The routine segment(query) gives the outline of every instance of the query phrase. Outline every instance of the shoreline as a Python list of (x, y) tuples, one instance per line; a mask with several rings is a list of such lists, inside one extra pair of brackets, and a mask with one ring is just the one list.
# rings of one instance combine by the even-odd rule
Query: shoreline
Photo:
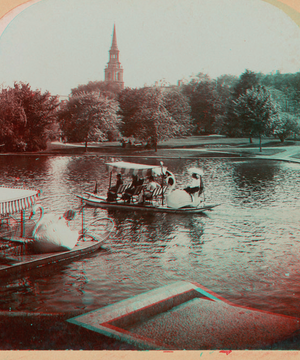
[(116, 156), (124, 156), (159, 157), (163, 155), (171, 155), (165, 153), (178, 151), (183, 154), (186, 153), (187, 158), (191, 153), (197, 156), (202, 155), (209, 156), (213, 155), (224, 156), (242, 156), (265, 155), (273, 155), (287, 150), (291, 148), (299, 148), (300, 154), (300, 141), (296, 140), (287, 140), (283, 143), (275, 139), (264, 139), (262, 143), (262, 152), (259, 151), (259, 139), (253, 138), (251, 144), (247, 138), (228, 138), (216, 135), (212, 136), (194, 136), (172, 139), (158, 143), (157, 150), (151, 149), (147, 149), (134, 146), (123, 148), (120, 141), (95, 143), (93, 142), (89, 143), (85, 152), (85, 143), (64, 143), (57, 141), (48, 142), (46, 150), (34, 152), (12, 152), (0, 153), (0, 155), (30, 155), (34, 156), (39, 155), (43, 155), (47, 156), (54, 155), (93, 155), (98, 154)]
[(43, 151), (33, 152), (16, 152), (0, 153), (0, 156), (33, 156), (37, 158), (47, 156), (97, 156), (112, 157), (156, 159), (188, 159), (211, 158), (224, 158), (241, 159), (279, 160), (297, 163), (300, 163), (300, 141), (296, 140), (287, 140), (283, 144), (275, 139), (264, 139), (262, 147), (262, 152), (259, 151), (259, 140), (254, 138), (252, 144), (249, 143), (249, 139), (241, 138), (229, 138), (214, 136), (192, 136), (187, 138), (177, 139), (172, 139), (158, 144), (157, 152), (153, 149), (123, 148), (119, 142), (89, 143), (86, 152), (84, 143), (62, 143), (57, 141), (49, 143), (47, 149)]

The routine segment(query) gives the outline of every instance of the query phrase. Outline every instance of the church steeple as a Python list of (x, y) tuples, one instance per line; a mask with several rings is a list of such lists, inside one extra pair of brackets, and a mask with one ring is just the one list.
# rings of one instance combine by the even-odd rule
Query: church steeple
[(111, 48), (111, 50), (118, 50), (117, 43), (116, 32), (115, 28), (115, 24), (114, 23), (113, 34), (113, 38)]
[(118, 85), (122, 89), (124, 88), (123, 75), (123, 69), (119, 60), (119, 51), (117, 45), (116, 29), (114, 24), (113, 32), (113, 36), (112, 43), (111, 47), (109, 51), (109, 61), (105, 69), (105, 82)]

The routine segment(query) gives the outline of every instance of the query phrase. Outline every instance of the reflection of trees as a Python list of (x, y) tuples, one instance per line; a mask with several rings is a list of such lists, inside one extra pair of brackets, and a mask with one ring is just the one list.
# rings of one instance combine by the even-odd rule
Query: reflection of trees
[(241, 199), (245, 202), (249, 202), (254, 206), (256, 201), (259, 203), (272, 201), (274, 196), (274, 191), (276, 184), (274, 180), (274, 176), (278, 173), (278, 170), (276, 164), (272, 162), (262, 161), (246, 161), (244, 162), (235, 163), (232, 173), (233, 180), (236, 187), (237, 192), (235, 195), (236, 198)]
[(78, 177), (80, 173), (81, 181), (88, 181), (102, 180), (102, 177), (108, 179), (108, 174), (106, 170), (105, 161), (104, 157), (93, 156), (91, 157), (84, 157), (81, 156), (74, 158), (69, 162), (65, 172), (66, 176), (70, 177), (70, 180), (74, 180), (71, 178), (75, 177), (75, 181), (78, 181)]
[(204, 229), (203, 218), (207, 217), (208, 216), (204, 214), (201, 216), (202, 215), (192, 218), (190, 218), (189, 225), (191, 237), (191, 243), (194, 245), (192, 246), (196, 248), (199, 246), (197, 245), (202, 245), (204, 242), (202, 238), (202, 237), (204, 233)]
[(1, 171), (1, 181), (2, 185), (6, 184), (12, 186), (12, 180), (18, 179), (15, 185), (21, 186), (28, 181), (31, 187), (33, 186), (32, 181), (33, 180), (35, 181), (42, 178), (43, 179), (47, 176), (48, 168), (49, 168), (48, 157), (43, 156), (41, 157), (37, 156), (5, 156), (1, 157), (0, 161)]
[(116, 231), (116, 237), (121, 241), (125, 240), (134, 243), (159, 243), (164, 241), (166, 234), (170, 233), (171, 229), (166, 222), (166, 214), (159, 213), (153, 212), (133, 211), (135, 212), (130, 211), (114, 209), (108, 209), (108, 215), (115, 221)]
[(279, 169), (279, 165), (275, 162), (261, 161), (257, 160), (233, 161), (230, 159), (191, 159), (184, 161), (180, 159), (170, 160), (167, 165), (170, 170), (175, 174), (178, 188), (183, 188), (190, 179), (186, 171), (189, 167), (200, 167), (205, 171), (203, 176), (206, 198), (208, 202), (217, 203), (226, 203), (232, 197), (234, 202), (242, 203), (248, 203), (255, 207), (261, 205), (261, 203), (269, 203), (274, 201), (275, 197), (279, 196), (276, 186), (278, 182), (278, 175), (282, 176)]
[(206, 215), (175, 214), (154, 212), (131, 211), (108, 209), (108, 215), (115, 221), (116, 231), (115, 236), (117, 244), (128, 244), (136, 246), (141, 250), (153, 253), (159, 253), (164, 252), (167, 246), (172, 242), (180, 242), (180, 237), (183, 236), (185, 237), (189, 247), (198, 250), (199, 246), (201, 247), (203, 243), (201, 239), (204, 231), (203, 219)]

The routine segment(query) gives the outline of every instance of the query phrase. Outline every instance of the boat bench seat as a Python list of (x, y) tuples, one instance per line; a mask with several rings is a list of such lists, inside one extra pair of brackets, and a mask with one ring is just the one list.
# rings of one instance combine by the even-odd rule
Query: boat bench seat
[[(130, 202), (134, 203), (138, 202), (140, 194), (145, 190), (146, 185), (138, 185), (132, 194), (127, 193), (130, 197)], [(160, 187), (156, 188), (152, 193), (150, 198), (147, 198), (147, 201), (153, 202), (151, 201), (156, 200), (162, 197), (162, 194), (166, 194), (165, 193), (167, 189), (167, 186), (162, 187), (164, 188)], [(121, 197), (130, 186), (131, 185), (121, 185), (118, 189), (117, 191), (118, 199)]]
[(153, 203), (153, 200), (157, 200), (161, 198), (164, 193), (165, 195), (166, 189), (167, 191), (167, 186), (163, 186), (165, 187), (158, 187), (152, 192), (151, 197), (146, 200), (149, 201), (152, 203)]
[(155, 189), (152, 194), (152, 199), (159, 198), (161, 196), (162, 196), (163, 193), (164, 195), (167, 189), (167, 186), (162, 187), (164, 188), (160, 187)]
[(151, 194), (147, 193), (147, 196), (143, 198), (144, 203), (148, 203), (153, 204), (153, 200), (157, 200), (162, 198), (163, 194), (165, 194), (166, 190), (167, 190), (167, 186), (163, 186), (165, 187), (157, 187), (157, 188), (153, 190)]
[[(109, 194), (111, 194), (111, 197), (109, 201), (115, 201), (120, 200), (120, 199), (125, 192), (128, 187), (129, 189), (130, 185), (128, 184), (126, 185), (120, 185), (117, 190), (116, 192), (114, 188), (109, 188), (108, 193)], [(108, 196), (109, 198), (109, 195)]]
[(118, 191), (117, 189), (117, 194), (123, 194), (126, 190), (127, 189), (130, 187), (130, 184), (126, 184), (128, 185), (123, 185), (119, 186)]
[(134, 203), (134, 202), (138, 202), (138, 199), (142, 191), (144, 190), (145, 186), (146, 185), (138, 185), (135, 189), (135, 190), (131, 196), (130, 200)]

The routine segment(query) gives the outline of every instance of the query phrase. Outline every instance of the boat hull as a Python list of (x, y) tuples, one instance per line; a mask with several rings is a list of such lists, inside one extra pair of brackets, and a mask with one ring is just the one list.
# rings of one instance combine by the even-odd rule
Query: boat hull
[[(11, 265), (5, 265), (0, 267), (0, 278), (11, 276), (19, 275), (23, 276), (29, 271), (38, 268), (44, 267), (53, 264), (61, 264), (61, 263), (79, 258), (88, 254), (94, 252), (100, 248), (104, 241), (105, 240), (99, 241), (88, 241), (85, 245), (81, 245), (76, 248), (75, 249), (58, 253), (39, 254), (33, 255), (24, 255), (22, 260), (22, 257), (15, 257), (16, 262), (18, 260), (21, 262), (17, 262)], [(13, 260), (14, 256), (9, 259)]]
[(194, 207), (173, 208), (171, 208), (166, 205), (165, 206), (161, 205), (150, 205), (128, 204), (122, 201), (118, 202), (107, 202), (104, 197), (96, 196), (87, 197), (79, 195), (76, 195), (76, 197), (80, 198), (86, 205), (96, 207), (106, 208), (125, 209), (133, 211), (137, 210), (148, 211), (162, 212), (173, 213), (182, 213), (180, 214), (192, 213), (194, 214), (212, 210), (214, 207), (219, 206), (219, 204), (209, 205)]
[(2, 254), (0, 250), (0, 256), (10, 264), (0, 265), (0, 278), (21, 277), (26, 275), (30, 271), (38, 268), (39, 271), (51, 265), (59, 265), (85, 256), (98, 250), (101, 246), (108, 238), (114, 226), (110, 228), (106, 228), (101, 235), (101, 239), (96, 239), (89, 235), (85, 235), (85, 239), (81, 239), (72, 250), (69, 250), (61, 252), (57, 252), (38, 254), (32, 253), (32, 239), (27, 239), (21, 238), (18, 240), (9, 241), (14, 245), (19, 242), (20, 249), (13, 254), (8, 253), (5, 249)]

